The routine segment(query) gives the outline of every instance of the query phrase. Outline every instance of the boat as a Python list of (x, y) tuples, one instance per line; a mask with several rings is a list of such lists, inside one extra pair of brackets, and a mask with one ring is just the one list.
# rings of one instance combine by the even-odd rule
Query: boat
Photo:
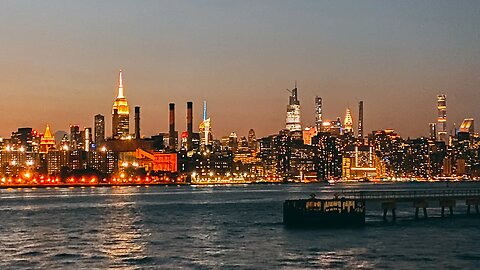
[(313, 193), (310, 198), (306, 199), (288, 200), (285, 201), (283, 207), (283, 222), (288, 227), (302, 227), (325, 228), (356, 227), (361, 227), (365, 225), (365, 205), (364, 201), (335, 197), (331, 199), (317, 199)]

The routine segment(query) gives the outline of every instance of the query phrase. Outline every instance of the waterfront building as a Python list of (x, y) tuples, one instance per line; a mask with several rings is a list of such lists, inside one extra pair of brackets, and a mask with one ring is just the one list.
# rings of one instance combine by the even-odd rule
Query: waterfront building
[(327, 132), (321, 132), (312, 138), (312, 144), (316, 149), (315, 166), (317, 174), (317, 180), (324, 181), (331, 179), (337, 179), (341, 178), (342, 174), (342, 152), (342, 143), (340, 138)]
[(122, 74), (122, 69), (119, 73), (118, 86), (118, 93), (117, 97), (114, 102), (112, 109), (112, 137), (116, 139), (123, 139), (128, 138), (129, 134), (129, 106), (124, 94), (124, 88)]
[(275, 135), (271, 135), (266, 137), (259, 139), (259, 146), (258, 157), (260, 160), (263, 168), (262, 170), (264, 174), (263, 176), (267, 178), (277, 178), (277, 167), (278, 163), (277, 161), (277, 157), (274, 152), (274, 139)]
[(274, 147), (273, 152), (276, 157), (277, 164), (276, 169), (277, 169), (276, 174), (282, 178), (284, 182), (288, 181), (288, 180), (291, 175), (290, 166), (291, 152), (292, 138), (290, 135), (290, 130), (284, 129), (279, 132), (279, 134), (274, 137), (273, 145)]
[(369, 136), (369, 145), (371, 145), (375, 154), (378, 158), (377, 166), (379, 167), (379, 171), (384, 171), (386, 174), (378, 174), (377, 177), (400, 177), (404, 175), (406, 170), (406, 150), (404, 140), (392, 129), (373, 131)]
[(377, 174), (377, 170), (376, 166), (372, 147), (367, 145), (355, 145), (351, 144), (343, 148), (342, 155), (342, 178), (347, 180), (351, 180), (370, 179), (375, 178)]
[(408, 147), (406, 156), (407, 160), (406, 176), (410, 178), (416, 178), (427, 179), (431, 176), (430, 167), (430, 161), (429, 144), (428, 139), (421, 137), (423, 138), (411, 139), (407, 140), (406, 143), (407, 147)]
[(308, 179), (317, 179), (317, 174), (315, 165), (316, 153), (316, 147), (311, 145), (296, 143), (292, 143), (290, 150), (290, 172), (292, 177), (301, 181)]

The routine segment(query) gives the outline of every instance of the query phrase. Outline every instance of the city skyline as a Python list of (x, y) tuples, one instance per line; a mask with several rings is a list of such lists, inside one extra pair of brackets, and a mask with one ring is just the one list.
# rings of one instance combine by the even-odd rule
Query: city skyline
[[(315, 122), (315, 95), (323, 98), (323, 119), (332, 120), (343, 116), (346, 108), (351, 108), (355, 127), (358, 122), (357, 105), (359, 101), (365, 101), (364, 132), (392, 128), (404, 137), (428, 136), (428, 123), (436, 122), (436, 107), (434, 96), (445, 93), (448, 99), (448, 128), (461, 124), (464, 118), (480, 118), (476, 105), (480, 102), (479, 77), (475, 72), (480, 66), (480, 54), (476, 45), (479, 40), (477, 2), (433, 2), (389, 4), (373, 1), (360, 5), (347, 1), (337, 3), (313, 2), (262, 2), (253, 8), (245, 3), (185, 3), (147, 2), (139, 8), (128, 2), (90, 2), (80, 3), (49, 1), (41, 3), (6, 1), (0, 12), (1, 32), (4, 41), (0, 46), (3, 63), (0, 67), (1, 111), (4, 116), (0, 136), (7, 137), (18, 127), (32, 127), (41, 132), (48, 123), (52, 130), (67, 130), (70, 124), (93, 128), (93, 115), (106, 115), (106, 126), (111, 127), (110, 113), (112, 98), (117, 91), (116, 79), (119, 68), (125, 71), (125, 89), (130, 105), (142, 107), (142, 135), (151, 135), (168, 131), (168, 103), (194, 102), (194, 128), (198, 127), (202, 112), (198, 104), (207, 99), (216, 137), (234, 132), (245, 137), (252, 127), (259, 137), (275, 133), (284, 127), (286, 91), (297, 79), (303, 126), (313, 126)], [(176, 122), (182, 123), (185, 107), (179, 105)], [(8, 114), (19, 109), (22, 113)], [(267, 11), (271, 16), (262, 16)], [(358, 10), (363, 16), (355, 15)]]

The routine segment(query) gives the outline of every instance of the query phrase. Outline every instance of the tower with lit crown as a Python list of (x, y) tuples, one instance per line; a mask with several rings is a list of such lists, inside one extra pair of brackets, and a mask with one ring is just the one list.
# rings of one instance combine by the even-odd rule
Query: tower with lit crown
[(353, 132), (353, 120), (351, 114), (351, 112), (349, 108), (347, 108), (346, 113), (346, 115), (344, 121), (344, 132), (347, 133)]
[(40, 145), (40, 152), (43, 153), (47, 153), (47, 152), (55, 147), (55, 139), (50, 130), (49, 124), (48, 126), (47, 124), (45, 132), (41, 138)]
[(114, 102), (112, 110), (112, 137), (118, 139), (127, 137), (129, 134), (129, 106), (127, 101), (124, 95), (123, 82), (122, 73), (121, 69), (119, 73), (119, 77), (118, 94), (116, 99)]

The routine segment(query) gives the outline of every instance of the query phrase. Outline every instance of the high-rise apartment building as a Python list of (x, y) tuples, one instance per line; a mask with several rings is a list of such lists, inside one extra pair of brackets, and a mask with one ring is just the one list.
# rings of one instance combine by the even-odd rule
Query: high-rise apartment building
[(94, 130), (95, 136), (94, 134), (95, 139), (95, 143), (97, 146), (102, 144), (104, 142), (105, 138), (105, 118), (103, 115), (99, 114), (98, 114), (94, 116)]

